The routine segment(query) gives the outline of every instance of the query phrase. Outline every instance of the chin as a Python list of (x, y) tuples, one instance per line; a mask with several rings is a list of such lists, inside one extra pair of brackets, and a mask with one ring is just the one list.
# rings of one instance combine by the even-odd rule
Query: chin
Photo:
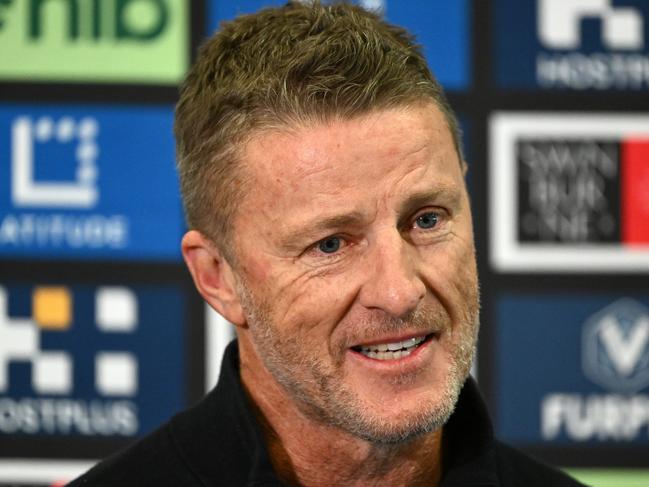
[(408, 443), (422, 436), (441, 429), (448, 420), (454, 410), (455, 402), (424, 409), (420, 407), (418, 411), (401, 413), (397, 418), (381, 416), (368, 417), (351, 432), (356, 436), (371, 443), (379, 445), (392, 445)]
[(401, 399), (397, 394), (391, 401), (381, 401), (377, 403), (375, 395), (368, 400), (358, 398), (354, 403), (348, 402), (344, 408), (336, 408), (339, 414), (337, 418), (332, 421), (338, 427), (359, 438), (376, 445), (392, 445), (408, 443), (422, 436), (433, 432), (442, 428), (454, 411), (465, 378), (447, 378), (442, 388), (412, 394), (407, 398), (405, 392)]

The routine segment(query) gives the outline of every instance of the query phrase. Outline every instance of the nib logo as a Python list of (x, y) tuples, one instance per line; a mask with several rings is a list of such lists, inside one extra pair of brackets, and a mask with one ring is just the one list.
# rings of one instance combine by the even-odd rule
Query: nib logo
[(4, 25), (4, 20), (2, 17), (3, 10), (7, 8), (11, 5), (13, 0), (0, 0), (0, 29), (2, 29)]
[[(164, 0), (116, 0), (112, 2), (101, 2), (95, 1), (91, 3), (78, 0), (68, 0), (63, 3), (65, 20), (63, 25), (67, 25), (67, 36), (69, 40), (90, 39), (128, 40), (132, 42), (151, 42), (160, 36), (166, 29), (169, 23), (169, 5)], [(27, 11), (29, 27), (28, 37), (33, 40), (39, 40), (46, 36), (47, 26), (53, 26), (51, 22), (46, 19), (47, 2), (43, 1), (32, 0)], [(107, 29), (107, 19), (111, 19), (112, 27)], [(60, 29), (61, 25), (55, 26)]]
[(0, 66), (0, 80), (12, 80), (96, 82), (175, 84), (183, 78), (188, 64), (190, 5), (195, 2), (180, 0), (0, 0), (0, 43), (2, 51)]

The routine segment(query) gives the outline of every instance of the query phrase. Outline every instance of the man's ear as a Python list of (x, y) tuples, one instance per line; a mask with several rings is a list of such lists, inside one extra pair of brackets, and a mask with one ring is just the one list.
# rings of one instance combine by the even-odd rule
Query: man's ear
[(193, 278), (196, 288), (204, 299), (209, 304), (227, 320), (237, 326), (246, 327), (246, 321), (237, 291), (236, 278), (232, 267), (211, 240), (196, 230), (190, 230), (183, 237), (181, 246), (184, 259)]

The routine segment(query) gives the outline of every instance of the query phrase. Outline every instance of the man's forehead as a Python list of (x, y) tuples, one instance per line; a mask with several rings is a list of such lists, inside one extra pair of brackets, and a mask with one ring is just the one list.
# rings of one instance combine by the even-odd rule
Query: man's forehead
[(360, 225), (370, 222), (381, 208), (402, 216), (418, 205), (459, 201), (463, 193), (463, 179), (457, 154), (450, 134), (440, 114), (421, 109), (417, 112), (380, 112), (360, 120), (344, 121), (308, 127), (297, 127), (260, 133), (248, 145), (242, 161), (249, 178), (248, 190), (242, 199), (235, 214), (236, 225), (245, 220), (244, 225), (252, 224), (251, 216), (260, 217), (267, 231), (277, 235), (288, 229), (292, 235), (319, 222), (325, 227), (343, 226), (342, 222)]
[[(296, 124), (260, 130), (251, 135), (242, 152), (241, 162), (249, 176), (280, 184), (285, 181), (282, 176), (288, 175), (306, 178), (313, 175), (335, 171), (353, 171), (360, 161), (369, 158), (391, 158), (395, 168), (418, 158), (428, 158), (433, 162), (438, 158), (448, 159), (455, 156), (453, 139), (445, 119), (437, 107), (430, 102), (415, 109), (404, 107), (376, 111), (350, 119), (337, 118), (324, 122)], [(407, 131), (402, 130), (405, 123)]]

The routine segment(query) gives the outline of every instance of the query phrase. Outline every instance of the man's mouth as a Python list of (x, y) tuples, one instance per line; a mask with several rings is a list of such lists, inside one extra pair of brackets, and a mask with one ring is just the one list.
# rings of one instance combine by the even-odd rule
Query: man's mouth
[(359, 345), (351, 348), (355, 351), (369, 358), (380, 360), (394, 360), (409, 356), (412, 353), (425, 342), (431, 338), (433, 334), (415, 337), (400, 341), (388, 343), (365, 345)]

